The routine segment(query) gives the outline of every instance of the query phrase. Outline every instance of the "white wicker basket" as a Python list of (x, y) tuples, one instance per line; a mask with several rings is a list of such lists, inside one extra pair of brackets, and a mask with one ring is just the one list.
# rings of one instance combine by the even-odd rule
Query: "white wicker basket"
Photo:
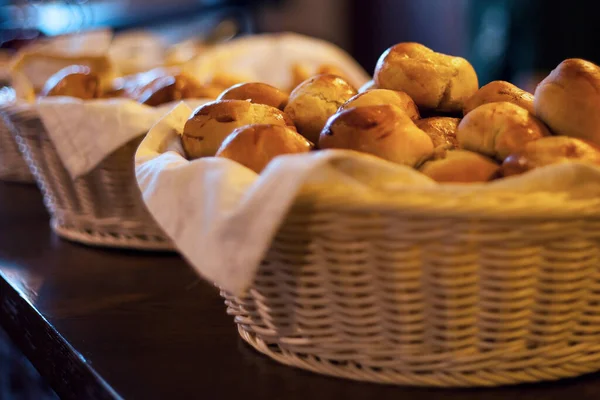
[(276, 236), (251, 289), (241, 299), (222, 292), (230, 314), (234, 316), (241, 337), (259, 351), (280, 362), (324, 374), (372, 382), (436, 386), (488, 386), (548, 380), (574, 376), (600, 369), (600, 200), (565, 201), (552, 195), (507, 195), (500, 198), (432, 198), (431, 194), (405, 193), (394, 198), (365, 202), (329, 193), (305, 202), (298, 200)]
[(0, 115), (0, 180), (24, 183), (35, 183), (34, 179), (30, 171), (28, 166), (18, 148), (14, 138), (10, 131), (10, 124)]
[(91, 245), (149, 250), (174, 250), (171, 241), (165, 236), (147, 211), (135, 181), (133, 165), (133, 158), (141, 137), (133, 140), (111, 154), (89, 173), (73, 181), (64, 167), (34, 107), (26, 104), (3, 109), (10, 122), (15, 139), (43, 194), (46, 206), (51, 216), (51, 226), (58, 235), (69, 240)]

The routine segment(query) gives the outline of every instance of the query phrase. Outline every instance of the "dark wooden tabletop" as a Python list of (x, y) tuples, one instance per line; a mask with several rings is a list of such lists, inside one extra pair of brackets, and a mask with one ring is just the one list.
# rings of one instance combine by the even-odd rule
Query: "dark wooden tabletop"
[(216, 289), (198, 278), (182, 259), (175, 255), (95, 249), (62, 241), (52, 234), (48, 225), (48, 217), (36, 187), (0, 182), (0, 324), (60, 396), (65, 399), (105, 398), (148, 399), (327, 399), (442, 399), (446, 400), (497, 399), (600, 399), (600, 373), (556, 382), (487, 389), (449, 389), (398, 387), (356, 382), (323, 376), (280, 365), (255, 351), (241, 341)]

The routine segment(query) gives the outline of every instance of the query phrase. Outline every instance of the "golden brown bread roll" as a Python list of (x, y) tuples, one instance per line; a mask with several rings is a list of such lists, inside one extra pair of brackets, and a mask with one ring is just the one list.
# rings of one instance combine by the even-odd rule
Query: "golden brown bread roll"
[(448, 149), (453, 149), (458, 148), (458, 142), (456, 138), (456, 133), (460, 120), (459, 118), (443, 117), (429, 117), (431, 118), (426, 118), (415, 121), (417, 127), (424, 131), (431, 139), (435, 149), (441, 146)]
[(230, 159), (239, 163), (259, 173), (264, 169), (271, 160), (280, 155), (286, 154), (301, 153), (309, 152), (313, 145), (294, 130), (288, 128), (284, 126), (268, 124), (254, 124), (241, 127), (234, 130), (223, 142), (217, 152), (216, 156)]
[(520, 174), (536, 168), (548, 165), (574, 161), (582, 162), (600, 165), (600, 147), (588, 142), (579, 139), (563, 136), (551, 136), (527, 143), (521, 150), (508, 156), (504, 161), (502, 165), (503, 176), (508, 176)]
[(40, 94), (42, 96), (67, 96), (74, 97), (86, 100), (100, 97), (100, 81), (98, 75), (90, 71), (90, 67), (78, 65), (73, 65), (62, 69), (50, 77)]
[(347, 82), (338, 76), (325, 74), (327, 75), (317, 75), (304, 82), (295, 88), (290, 95), (288, 103), (284, 110), (293, 120), (299, 133), (312, 142), (315, 143), (319, 138), (320, 133), (329, 117), (334, 114), (341, 105), (356, 94), (356, 90)]
[(465, 150), (456, 149), (439, 153), (436, 159), (424, 163), (419, 170), (426, 175), (438, 182), (457, 183), (463, 183), (486, 182), (499, 176), (500, 166), (493, 160), (477, 153)]
[(406, 92), (414, 101), (420, 107), (442, 111), (455, 112), (462, 111), (464, 102), (478, 90), (478, 81), (476, 73), (470, 63), (463, 58), (437, 53), (422, 45), (408, 42), (410, 43), (401, 43), (391, 47), (382, 54), (377, 63), (374, 75), (376, 87)]
[(224, 139), (234, 130), (242, 126), (253, 124), (271, 124), (285, 126), (295, 129), (290, 118), (278, 109), (266, 105), (253, 103), (241, 100), (221, 100), (205, 104), (196, 109), (185, 124), (183, 134), (181, 138), (183, 147), (187, 156), (191, 159), (208, 156), (213, 156), (221, 145)]
[(354, 107), (374, 105), (381, 105), (390, 104), (395, 105), (405, 112), (414, 121), (420, 118), (419, 110), (413, 100), (406, 93), (387, 89), (372, 89), (356, 95), (351, 98), (339, 108), (339, 111)]
[(341, 112), (329, 119), (319, 138), (319, 148), (324, 149), (348, 149), (368, 153), (399, 164), (411, 166), (416, 166), (433, 154), (433, 144), (428, 135), (418, 128), (410, 118), (404, 112), (394, 105), (376, 105), (352, 108)]
[(152, 106), (158, 106), (170, 102), (184, 99), (197, 98), (210, 98), (211, 93), (206, 91), (205, 87), (194, 79), (184, 74), (178, 74), (174, 75), (169, 75), (158, 77), (143, 87), (139, 89), (135, 97), (140, 103)]
[(534, 114), (534, 109), (533, 105), (534, 99), (533, 95), (506, 81), (493, 81), (482, 87), (476, 92), (464, 103), (463, 110), (463, 114), (465, 115), (475, 108), (481, 105), (494, 102), (509, 102), (519, 106)]
[(233, 86), (221, 93), (217, 100), (248, 100), (254, 103), (264, 104), (283, 110), (287, 103), (288, 99), (288, 95), (280, 90), (268, 84), (256, 82), (249, 83), (243, 83)]
[(600, 67), (590, 62), (579, 59), (567, 59), (559, 64), (536, 88), (534, 104), (536, 115), (549, 126), (555, 134), (569, 136), (587, 140), (600, 145), (600, 113), (597, 108), (600, 103)]
[(374, 80), (367, 81), (364, 85), (359, 88), (358, 93), (362, 93), (368, 91), (368, 90), (377, 89), (377, 85), (375, 84)]
[(499, 160), (503, 160), (510, 154), (520, 150), (528, 142), (550, 135), (545, 125), (525, 109), (509, 102), (498, 102), (485, 104), (474, 109), (463, 118), (458, 127), (456, 136), (460, 146), (465, 149), (481, 153)]

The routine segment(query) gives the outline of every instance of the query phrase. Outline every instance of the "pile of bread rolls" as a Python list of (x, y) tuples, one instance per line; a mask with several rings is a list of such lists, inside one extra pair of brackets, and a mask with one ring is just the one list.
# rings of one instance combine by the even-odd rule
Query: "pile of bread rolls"
[[(105, 98), (128, 98), (149, 106), (157, 106), (175, 101), (187, 99), (217, 99), (227, 89), (229, 93), (224, 99), (228, 96), (245, 97), (250, 98), (257, 95), (256, 102), (262, 102), (260, 86), (248, 88), (244, 86), (237, 88), (233, 86), (245, 81), (243, 77), (220, 73), (200, 79), (185, 73), (178, 67), (160, 67), (144, 72), (119, 77), (115, 77), (107, 70), (111, 68), (107, 65), (92, 66), (86, 65), (70, 65), (60, 70), (50, 77), (36, 95), (44, 97), (51, 96), (67, 96), (87, 100)], [(294, 64), (290, 71), (291, 79), (293, 83), (300, 79), (304, 80), (310, 77), (309, 69), (301, 64)], [(341, 71), (333, 66), (325, 64), (318, 67), (317, 72), (328, 71), (343, 75)], [(287, 101), (288, 94), (282, 92), (279, 101)], [(251, 90), (247, 94), (238, 91)]]
[(484, 182), (522, 173), (551, 164), (575, 161), (600, 165), (600, 67), (580, 59), (564, 60), (537, 88), (534, 96), (507, 82), (495, 81), (480, 88), (475, 70), (466, 59), (442, 54), (416, 43), (400, 43), (386, 50), (379, 59), (372, 80), (357, 91), (338, 71), (327, 70), (306, 78), (296, 69), (292, 72), (295, 80), (301, 76), (305, 78), (289, 93), (263, 83), (240, 83), (226, 90), (215, 101), (201, 106), (190, 115), (181, 138), (184, 150), (190, 159), (215, 156), (234, 160), (259, 173), (274, 158), (282, 154), (301, 153), (321, 149), (344, 149), (367, 153), (398, 164), (414, 167), (437, 182), (467, 183)]

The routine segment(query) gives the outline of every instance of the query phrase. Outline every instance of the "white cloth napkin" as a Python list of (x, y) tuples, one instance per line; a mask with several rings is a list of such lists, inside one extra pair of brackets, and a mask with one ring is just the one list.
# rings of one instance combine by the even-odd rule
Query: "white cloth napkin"
[[(162, 115), (173, 107), (173, 103), (158, 107), (151, 107), (126, 99), (107, 99), (87, 101), (69, 97), (50, 97), (37, 100), (37, 109), (46, 131), (67, 171), (73, 179), (85, 174), (92, 170), (107, 156), (131, 140), (145, 134)], [(210, 100), (185, 100), (188, 105), (194, 108)]]
[(281, 33), (279, 34), (265, 34), (242, 37), (205, 50), (193, 61), (184, 66), (184, 71), (199, 77), (210, 77), (218, 73), (230, 74), (270, 84), (281, 89), (288, 89), (292, 83), (292, 67), (296, 64), (300, 64), (308, 68), (309, 72), (314, 73), (318, 67), (324, 64), (334, 65), (343, 71), (351, 84), (358, 88), (371, 79), (365, 71), (353, 58), (340, 48), (328, 42), (294, 33)]
[(312, 185), (327, 190), (343, 186), (353, 196), (385, 198), (393, 194), (421, 191), (433, 205), (439, 197), (456, 198), (457, 203), (488, 195), (500, 202), (499, 196), (507, 190), (526, 192), (555, 191), (557, 201), (568, 201), (568, 197), (593, 198), (600, 196), (600, 168), (577, 164), (556, 165), (518, 177), (480, 185), (439, 185), (415, 170), (363, 154), (346, 151), (327, 151), (277, 157), (260, 175), (230, 160), (212, 157), (191, 161), (185, 160), (179, 137), (191, 109), (184, 105), (178, 105), (154, 126), (141, 144), (136, 154), (136, 176), (146, 204), (154, 218), (200, 275), (235, 294), (241, 294), (251, 285), (258, 267), (284, 217), (302, 189)]

